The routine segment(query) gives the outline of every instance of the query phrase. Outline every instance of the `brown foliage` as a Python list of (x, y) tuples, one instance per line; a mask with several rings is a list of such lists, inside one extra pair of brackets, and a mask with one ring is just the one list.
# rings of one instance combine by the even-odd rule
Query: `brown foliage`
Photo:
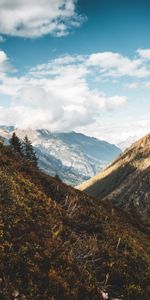
[(147, 235), (138, 228), (135, 230), (134, 224), (120, 211), (116, 209), (112, 210), (111, 206), (101, 205), (95, 200), (53, 178), (46, 175), (12, 151), (11, 147), (0, 145), (0, 206), (1, 210), (0, 235), (1, 241), (0, 245), (1, 291), (1, 298), (5, 300), (14, 299), (18, 294), (17, 299), (39, 299), (43, 300), (56, 299), (80, 299), (102, 299), (102, 291), (107, 291), (110, 297), (122, 297), (122, 299), (150, 299), (150, 292), (148, 287), (150, 276), (149, 265), (150, 253), (150, 243)]

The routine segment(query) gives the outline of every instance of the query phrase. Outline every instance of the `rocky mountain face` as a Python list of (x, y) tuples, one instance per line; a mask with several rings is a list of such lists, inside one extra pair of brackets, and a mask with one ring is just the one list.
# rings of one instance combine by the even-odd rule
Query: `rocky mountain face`
[[(150, 290), (149, 286), (150, 278), (150, 227), (140, 222), (138, 217), (131, 218), (118, 207), (114, 207), (111, 202), (100, 201), (91, 197), (84, 193), (66, 185), (55, 178), (48, 176), (23, 158), (9, 146), (5, 146), (0, 140), (0, 259), (0, 299), (23, 299), (35, 299), (50, 300), (54, 299), (65, 300), (107, 300), (117, 299), (122, 300), (150, 300)], [(147, 177), (147, 156), (149, 152), (148, 142), (149, 136), (138, 145), (132, 149), (121, 158), (125, 167), (130, 158), (131, 165), (134, 161), (134, 168), (144, 171)], [(145, 194), (149, 187), (146, 176), (142, 189)], [(123, 181), (122, 173), (119, 173), (120, 180)], [(122, 165), (119, 161), (114, 164)], [(109, 191), (104, 190), (105, 194), (109, 193)], [(144, 155), (143, 149), (147, 149)]]
[(116, 146), (103, 141), (74, 132), (66, 133), (53, 133), (47, 130), (42, 129), (36, 130), (29, 129), (25, 130), (16, 129), (13, 127), (0, 126), (0, 136), (5, 137), (6, 141), (9, 139), (13, 131), (21, 138), (23, 139), (26, 134), (31, 141), (36, 151), (39, 158), (39, 167), (43, 170), (48, 174), (52, 176), (58, 174), (61, 179), (68, 184), (73, 185), (77, 185), (93, 176), (116, 158), (122, 151)]
[(77, 187), (91, 195), (96, 197), (102, 200), (107, 200), (129, 212), (133, 212), (133, 214), (137, 214), (139, 216), (143, 219), (149, 221), (150, 219), (150, 133), (143, 138), (134, 143), (131, 147), (124, 152), (117, 160), (103, 171), (91, 179)]

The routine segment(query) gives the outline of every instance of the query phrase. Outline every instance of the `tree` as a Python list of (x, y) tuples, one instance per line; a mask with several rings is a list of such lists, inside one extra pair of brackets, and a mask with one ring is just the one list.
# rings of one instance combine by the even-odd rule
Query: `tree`
[(31, 142), (30, 141), (27, 136), (27, 134), (24, 139), (23, 147), (24, 149), (23, 148), (25, 158), (34, 165), (37, 166), (37, 164), (38, 158), (37, 160), (36, 152), (35, 152)]
[(13, 147), (15, 151), (19, 153), (20, 155), (24, 155), (23, 154), (22, 144), (20, 140), (15, 133), (15, 131), (12, 135), (12, 136), (9, 141), (11, 146)]
[(56, 173), (55, 178), (59, 181), (61, 182), (61, 180), (60, 176)]

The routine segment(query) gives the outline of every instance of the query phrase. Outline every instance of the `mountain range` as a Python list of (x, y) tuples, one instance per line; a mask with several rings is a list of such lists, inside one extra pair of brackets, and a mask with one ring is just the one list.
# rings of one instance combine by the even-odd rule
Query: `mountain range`
[[(150, 241), (149, 237), (150, 229), (148, 222), (144, 218), (140, 219), (137, 213), (140, 206), (142, 216), (146, 206), (148, 216), (149, 214), (150, 186), (149, 182), (150, 174), (149, 162), (150, 152), (150, 136), (148, 135), (135, 144), (104, 171), (86, 185), (85, 191), (98, 197), (98, 199), (71, 187), (44, 173), (18, 154), (11, 146), (5, 145), (0, 140), (0, 206), (1, 216), (0, 237), (1, 241), (0, 246), (0, 298), (4, 299), (59, 300), (105, 300), (112, 300), (116, 299), (123, 300), (150, 300)], [(127, 209), (127, 202), (132, 204), (132, 213)], [(87, 188), (91, 182), (96, 183), (91, 190)], [(116, 202), (122, 204), (116, 206)]]
[(16, 128), (12, 126), (0, 126), (0, 136), (5, 138), (6, 143), (11, 136), (14, 131), (18, 137), (23, 139), (26, 134), (30, 140), (35, 148), (38, 158), (39, 163), (39, 167), (43, 170), (49, 175), (54, 176), (58, 174), (61, 179), (66, 183), (73, 186), (77, 185), (86, 180), (92, 177), (101, 170), (113, 161), (121, 152), (120, 148), (116, 146), (105, 141), (102, 141), (95, 138), (84, 135), (80, 133), (73, 132), (65, 133), (53, 133), (48, 130), (41, 129), (37, 130), (29, 129), (24, 130)]

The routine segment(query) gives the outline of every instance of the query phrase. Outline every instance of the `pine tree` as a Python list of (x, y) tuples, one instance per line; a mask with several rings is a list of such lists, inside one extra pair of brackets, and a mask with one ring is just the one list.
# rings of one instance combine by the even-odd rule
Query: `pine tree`
[(36, 152), (35, 152), (31, 142), (30, 141), (27, 136), (27, 134), (24, 139), (24, 144), (23, 142), (24, 148), (24, 155), (26, 159), (34, 165), (37, 166), (37, 162), (38, 160), (36, 154)]
[(56, 172), (55, 177), (56, 179), (61, 182), (61, 178), (60, 177)]
[(14, 132), (12, 135), (12, 136), (9, 141), (11, 146), (13, 147), (13, 149), (21, 155), (23, 155), (23, 153), (22, 144), (20, 140)]

